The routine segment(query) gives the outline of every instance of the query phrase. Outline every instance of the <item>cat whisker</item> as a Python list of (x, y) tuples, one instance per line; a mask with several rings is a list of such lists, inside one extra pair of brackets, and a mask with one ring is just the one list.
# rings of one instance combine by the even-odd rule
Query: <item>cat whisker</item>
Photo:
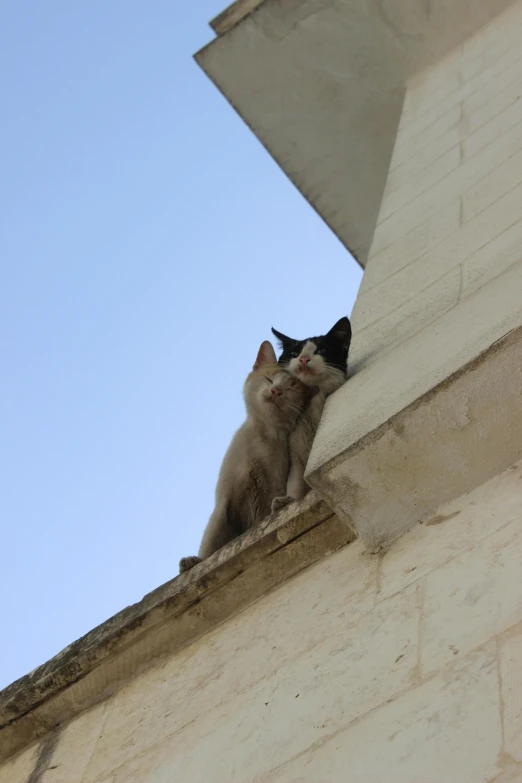
[(290, 409), (296, 411), (301, 414), (304, 412), (305, 408), (303, 407), (298, 406), (288, 401), (287, 402), (289, 408), (290, 406)]
[(326, 363), (325, 365), (327, 369), (336, 373), (343, 376), (344, 378), (345, 373), (344, 369), (338, 365), (334, 365)]

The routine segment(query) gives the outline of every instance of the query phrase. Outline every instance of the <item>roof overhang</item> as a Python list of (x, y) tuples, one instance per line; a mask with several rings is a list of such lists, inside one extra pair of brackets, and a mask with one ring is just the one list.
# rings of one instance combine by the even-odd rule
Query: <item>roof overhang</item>
[(288, 176), (363, 267), (366, 263), (379, 211), (407, 83), (411, 76), (437, 61), (514, 2), (511, 0), (324, 0), (238, 0), (210, 23), (219, 36), (196, 55), (196, 60)]

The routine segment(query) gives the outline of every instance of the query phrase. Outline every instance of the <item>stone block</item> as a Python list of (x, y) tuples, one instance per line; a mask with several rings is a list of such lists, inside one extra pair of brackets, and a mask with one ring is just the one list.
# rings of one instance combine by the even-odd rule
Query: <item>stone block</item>
[[(364, 553), (360, 542), (354, 542), (264, 597), (242, 613), (153, 670), (142, 674), (137, 688), (132, 683), (110, 701), (107, 721), (86, 779), (87, 783), (128, 761), (166, 737), (182, 730), (187, 725), (240, 694), (246, 699), (250, 690), (261, 680), (274, 675), (277, 670), (322, 642), (335, 629), (351, 628), (374, 607), (377, 584), (377, 559)], [(230, 664), (236, 659), (241, 662), (240, 668)]]
[(437, 158), (433, 163), (429, 164), (414, 176), (410, 176), (404, 184), (396, 189), (386, 188), (380, 213), (379, 220), (383, 220), (411, 202), (443, 179), (458, 167), (460, 162), (460, 145), (458, 144)]
[(426, 169), (434, 164), (454, 147), (459, 147), (463, 136), (463, 132), (460, 124), (456, 124), (427, 146), (397, 165), (392, 158), (392, 162), (386, 183), (385, 198), (397, 190), (404, 187)]
[[(468, 95), (463, 97), (462, 104), (463, 113), (468, 116), (473, 115), (478, 109), (483, 110), (491, 100), (496, 99), (499, 94), (512, 89), (513, 85), (519, 83), (522, 76), (522, 62), (518, 43), (516, 47), (508, 47), (503, 56), (496, 61), (493, 66), (482, 68), (470, 82), (473, 86), (473, 91)], [(497, 106), (493, 103), (491, 107), (491, 117), (498, 113)], [(510, 100), (505, 95), (502, 99), (509, 104)], [(522, 31), (519, 24), (519, 35), (522, 35)]]
[(0, 764), (0, 783), (28, 783), (31, 777), (31, 774), (35, 768), (37, 761), (40, 747), (38, 743), (34, 743), (3, 764)]
[(495, 778), (500, 771), (497, 759), (502, 743), (498, 682), (494, 650), (488, 650), (470, 656), (448, 671), (405, 694), (273, 772), (270, 776), (255, 775), (254, 783), (384, 783), (487, 783)]
[[(390, 330), (390, 313), (395, 313), (397, 320), (403, 320), (400, 330), (403, 334), (412, 333), (416, 330), (416, 320), (402, 313), (411, 313), (411, 301), (418, 301), (420, 309), (425, 306), (425, 295), (430, 286), (444, 294), (448, 292), (446, 286), (440, 281), (442, 277), (460, 263), (469, 259), (471, 268), (475, 266), (474, 254), (486, 252), (484, 247), (498, 236), (501, 247), (503, 242), (502, 235), (507, 232), (520, 220), (522, 203), (522, 152), (512, 164), (512, 174), (504, 177), (507, 182), (507, 192), (499, 196), (499, 191), (503, 189), (502, 178), (494, 174), (487, 178), (490, 184), (488, 190), (487, 181), (469, 197), (469, 211), (486, 207), (484, 202), (492, 198), (486, 220), (483, 214), (474, 214), (463, 226), (422, 256), (395, 274), (392, 279), (386, 279), (367, 293), (362, 292), (357, 298), (352, 315), (352, 320), (359, 333), (358, 342), (373, 340), (378, 329), (363, 332), (370, 325), (383, 319), (385, 333), (391, 336), (396, 334)], [(357, 343), (353, 342), (352, 361), (356, 361)], [(447, 302), (441, 301), (441, 315), (447, 308)], [(495, 255), (491, 253), (491, 266), (495, 265)], [(513, 180), (517, 183), (515, 187), (508, 187)]]
[(522, 220), (515, 223), (477, 251), (469, 258), (464, 261), (463, 268), (463, 282), (461, 294), (462, 299), (471, 296), (499, 276), (509, 273), (512, 268), (520, 264), (522, 260)]
[(504, 746), (505, 751), (517, 762), (522, 762), (522, 627), (521, 625), (503, 638), (499, 646), (500, 664), (501, 688), (503, 708)]
[(386, 598), (425, 576), (462, 553), (472, 549), (481, 541), (522, 516), (522, 463), (518, 462), (501, 474), (468, 493), (439, 508), (435, 516), (415, 528), (392, 545), (382, 558), (379, 597)]
[[(399, 166), (414, 157), (420, 154), (452, 129), (458, 126), (461, 118), (461, 110), (458, 104), (449, 110), (433, 123), (403, 144), (402, 139), (398, 136), (393, 152), (391, 164), (394, 168)], [(386, 245), (382, 244), (385, 240), (384, 236), (381, 238), (383, 232), (378, 225), (374, 239), (374, 244), (377, 239), (376, 249), (381, 249)]]
[(522, 87), (522, 59), (514, 64), (513, 69), (515, 73), (509, 72), (507, 76), (508, 84), (503, 83), (503, 74), (488, 75), (487, 73), (482, 74), (483, 84), (490, 84), (490, 94), (480, 107), (473, 109), (464, 100), (462, 108), (463, 114), (462, 123), (468, 135), (479, 129), (495, 118), (519, 101)]
[[(415, 142), (424, 133), (428, 132), (432, 125), (445, 116), (461, 103), (462, 95), (467, 93), (468, 86), (461, 83), (458, 72), (458, 66), (452, 65), (446, 60), (448, 71), (445, 77), (448, 83), (446, 88), (439, 89), (434, 97), (425, 94), (424, 108), (413, 111), (409, 110), (407, 106), (411, 85), (408, 85), (405, 102), (398, 131), (397, 150), (397, 158), (401, 156), (403, 147)], [(427, 151), (432, 145), (431, 142), (423, 151)], [(450, 56), (452, 64), (455, 59)]]
[(372, 251), (361, 282), (360, 295), (367, 295), (373, 288), (397, 273), (437, 246), (460, 227), (460, 211), (461, 207), (460, 196), (445, 203), (440, 209), (423, 221), (411, 231), (396, 240), (393, 244), (376, 254)]
[[(462, 195), (462, 215), (463, 221), (469, 221), (477, 215), (482, 212), (522, 183), (522, 149), (521, 149), (501, 164), (495, 167), (470, 189)], [(522, 203), (522, 197), (518, 203)], [(520, 142), (522, 147), (522, 138)]]
[[(483, 125), (477, 127), (473, 132), (469, 132), (463, 139), (462, 146), (463, 156), (465, 160), (472, 158), (482, 151), (485, 155), (489, 155), (489, 146), (502, 143), (505, 151), (503, 161), (520, 148), (520, 131), (519, 126), (522, 121), (522, 100), (516, 100), (503, 111), (489, 118), (486, 114)], [(496, 164), (492, 163), (487, 170), (493, 169)]]
[[(418, 595), (415, 587), (384, 603), (361, 619), (356, 627), (333, 626), (328, 637), (310, 651), (289, 662), (242, 694), (231, 693), (228, 701), (209, 713), (200, 712), (199, 719), (114, 772), (114, 783), (126, 783), (149, 780), (153, 769), (155, 783), (186, 779), (192, 783), (259, 778), (265, 780), (270, 770), (309, 748), (312, 744), (334, 732), (411, 686), (417, 661)], [(151, 742), (159, 738), (151, 732)]]
[[(352, 355), (352, 367), (358, 366), (359, 353), (369, 349), (375, 354), (382, 352), (415, 334), (449, 310), (457, 303), (460, 290), (461, 276), (459, 267), (444, 271), (440, 278), (433, 281), (428, 280), (436, 270), (430, 265), (427, 285), (419, 290), (410, 298), (405, 298), (399, 286), (385, 281), (378, 290), (373, 290), (366, 296), (361, 296), (357, 301), (353, 311), (352, 323), (357, 332), (357, 338)], [(398, 273), (408, 275), (411, 267)], [(421, 273), (414, 281), (420, 286)], [(392, 302), (403, 301), (394, 307)]]
[(429, 574), (425, 581), (425, 599), (421, 629), (422, 640), (421, 655), (421, 671), (424, 676), (448, 664), (457, 655), (463, 655), (501, 633), (522, 620), (522, 512), (520, 518), (501, 529), (476, 545), (472, 550), (459, 555), (442, 567)]
[[(458, 70), (460, 55), (458, 51), (453, 51), (432, 67), (413, 76), (409, 82), (404, 104), (399, 130), (401, 137), (401, 143), (409, 141), (411, 137), (408, 133), (409, 128), (413, 129), (415, 135), (429, 126), (437, 116), (433, 111), (442, 106), (442, 111), (438, 112), (439, 116), (450, 108), (446, 104), (448, 97), (457, 93), (462, 86), (462, 82)], [(427, 120), (425, 124), (419, 125), (419, 121)]]
[(107, 703), (102, 704), (87, 711), (68, 723), (58, 734), (56, 747), (54, 748), (41, 783), (81, 783), (99, 738), (102, 732)]
[[(475, 154), (478, 150), (471, 155), (470, 150), (477, 146), (477, 140), (472, 132), (466, 139), (465, 144), (466, 154), (463, 163), (421, 195), (414, 201), (399, 209), (392, 215), (378, 221), (371, 253), (378, 252), (399, 237), (411, 231), (429, 216), (437, 212), (444, 203), (467, 191), (510, 157), (514, 151), (503, 137), (503, 119), (499, 117), (492, 126), (492, 138), (479, 155)], [(522, 121), (522, 100), (515, 103), (518, 119), (513, 124)], [(520, 149), (520, 138), (519, 140), (516, 149)]]
[(522, 765), (507, 761), (502, 764), (503, 768), (503, 772), (490, 783), (522, 783)]
[[(439, 81), (438, 88), (432, 93), (428, 88), (423, 92), (424, 85), (419, 83), (418, 77), (409, 85), (399, 126), (399, 148), (410, 139), (428, 129), (433, 122), (460, 103), (463, 115), (469, 116), (479, 109), (483, 110), (490, 100), (498, 101), (499, 94), (512, 85), (520, 75), (520, 44), (521, 28), (519, 14), (512, 17), (513, 24), (508, 33), (496, 33), (486, 51), (482, 47), (479, 57), (470, 58), (463, 47), (450, 54), (428, 72), (430, 79)], [(491, 106), (491, 117), (498, 109), (498, 103)], [(476, 126), (481, 125), (483, 121), (483, 116), (477, 116)], [(482, 36), (478, 35), (473, 40), (479, 42), (483, 46)]]

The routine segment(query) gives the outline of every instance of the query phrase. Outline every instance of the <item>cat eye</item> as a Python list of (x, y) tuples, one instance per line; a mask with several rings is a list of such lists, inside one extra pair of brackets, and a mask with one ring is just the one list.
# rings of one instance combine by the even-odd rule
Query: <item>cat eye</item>
[(264, 376), (267, 381), (272, 384), (273, 384), (273, 380), (270, 378), (266, 376)]

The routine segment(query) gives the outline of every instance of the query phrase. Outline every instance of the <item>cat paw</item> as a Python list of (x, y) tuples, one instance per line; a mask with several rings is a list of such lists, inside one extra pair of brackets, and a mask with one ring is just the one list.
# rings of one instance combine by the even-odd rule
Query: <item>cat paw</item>
[(189, 570), (202, 561), (202, 559), (196, 556), (191, 556), (189, 557), (185, 557), (180, 560), (179, 564), (179, 568), (180, 574), (185, 572)]
[(271, 507), (271, 513), (275, 513), (290, 503), (294, 501), (294, 497), (288, 495), (286, 496), (276, 497), (272, 500)]

